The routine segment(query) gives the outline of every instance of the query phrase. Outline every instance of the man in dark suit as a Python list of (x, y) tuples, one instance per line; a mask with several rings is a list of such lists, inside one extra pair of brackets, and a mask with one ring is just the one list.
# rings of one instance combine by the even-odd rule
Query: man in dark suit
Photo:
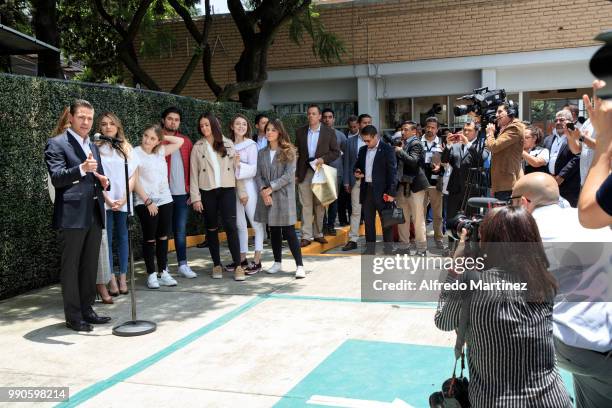
[(545, 138), (543, 145), (548, 149), (550, 153), (548, 167), (549, 172), (555, 179), (559, 186), (560, 195), (569, 202), (572, 207), (577, 207), (578, 199), (580, 192), (580, 155), (573, 154), (568, 146), (567, 135), (568, 131), (566, 125), (573, 120), (571, 112), (567, 110), (562, 110), (556, 113), (555, 124), (555, 129), (553, 129), (553, 134)]
[(307, 111), (308, 125), (296, 130), (296, 142), (298, 154), (296, 173), (299, 196), (302, 207), (302, 233), (301, 246), (304, 247), (311, 244), (313, 239), (318, 242), (324, 244), (328, 242), (323, 235), (323, 221), (325, 209), (314, 195), (311, 189), (314, 169), (324, 164), (330, 165), (335, 160), (341, 156), (334, 130), (322, 124), (320, 108), (316, 105), (310, 105)]
[[(451, 170), (447, 188), (448, 193), (447, 210), (447, 221), (456, 216), (461, 209), (466, 193), (467, 188), (466, 181), (470, 177), (470, 190), (467, 197), (478, 197), (484, 195), (482, 188), (485, 184), (486, 180), (483, 173), (479, 178), (476, 170), (469, 169), (481, 167), (487, 159), (489, 154), (487, 150), (483, 148), (481, 157), (479, 161), (477, 137), (478, 126), (473, 121), (465, 122), (462, 133), (450, 135), (447, 139), (447, 144), (442, 153), (441, 162), (448, 163)], [(467, 215), (474, 209), (467, 208), (463, 208)]]
[(406, 121), (401, 126), (401, 138), (403, 142), (402, 146), (396, 146), (395, 151), (397, 159), (398, 177), (398, 185), (397, 198), (398, 204), (403, 210), (406, 223), (398, 225), (398, 230), (400, 241), (406, 244), (410, 243), (410, 225), (412, 217), (414, 223), (416, 247), (416, 255), (425, 256), (427, 247), (424, 207), (425, 192), (430, 185), (423, 169), (424, 159), (424, 150), (420, 139), (416, 134), (416, 122)]
[(103, 190), (109, 187), (109, 180), (104, 175), (97, 146), (90, 142), (88, 135), (93, 123), (94, 109), (88, 101), (76, 100), (70, 107), (70, 128), (63, 133), (48, 140), (45, 150), (45, 159), (51, 181), (55, 189), (55, 197), (52, 227), (59, 230), (59, 246), (62, 253), (61, 260), (61, 280), (66, 326), (76, 331), (93, 331), (91, 324), (102, 324), (110, 321), (110, 317), (98, 316), (92, 308), (95, 298), (95, 288), (102, 229), (105, 218)]
[[(366, 244), (372, 244), (376, 242), (376, 226), (375, 222), (377, 210), (382, 220), (382, 210), (386, 208), (388, 203), (395, 200), (397, 184), (397, 167), (395, 153), (393, 147), (381, 141), (374, 126), (370, 125), (361, 130), (361, 136), (365, 145), (360, 148), (357, 160), (353, 168), (355, 177), (361, 180), (360, 197), (365, 224)], [(383, 238), (385, 243), (393, 242), (393, 231), (392, 227), (383, 228)]]

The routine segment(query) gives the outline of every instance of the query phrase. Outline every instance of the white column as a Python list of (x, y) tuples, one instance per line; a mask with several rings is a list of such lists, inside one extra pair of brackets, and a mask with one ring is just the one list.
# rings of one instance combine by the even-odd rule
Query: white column
[(497, 83), (496, 78), (496, 69), (489, 68), (491, 69), (482, 69), (481, 74), (481, 87), (488, 87), (490, 91), (491, 90), (496, 89), (497, 85), (495, 84)]
[(518, 95), (519, 95), (518, 102), (518, 118), (521, 120), (523, 120), (524, 99), (524, 95), (523, 91), (520, 91)]
[(261, 111), (266, 110), (272, 110), (273, 106), (270, 100), (269, 95), (269, 86), (265, 82), (262, 88), (261, 88), (258, 102), (258, 106), (257, 109)]
[(371, 116), (373, 125), (380, 129), (380, 125), (379, 102), (376, 98), (376, 83), (375, 78), (367, 77), (360, 77), (357, 79), (358, 103), (358, 114), (366, 113)]

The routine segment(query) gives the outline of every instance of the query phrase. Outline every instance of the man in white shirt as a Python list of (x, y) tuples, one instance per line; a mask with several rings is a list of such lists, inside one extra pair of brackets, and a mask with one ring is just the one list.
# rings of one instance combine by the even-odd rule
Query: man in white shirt
[(559, 189), (553, 177), (544, 173), (537, 172), (523, 176), (515, 185), (512, 194), (515, 203), (523, 206), (534, 216), (553, 272), (560, 282), (560, 288), (553, 310), (553, 332), (557, 357), (560, 366), (573, 373), (577, 407), (595, 407), (612, 406), (612, 312), (610, 258), (612, 254), (612, 231), (609, 227), (596, 230), (586, 229), (580, 225), (576, 208), (559, 206)]

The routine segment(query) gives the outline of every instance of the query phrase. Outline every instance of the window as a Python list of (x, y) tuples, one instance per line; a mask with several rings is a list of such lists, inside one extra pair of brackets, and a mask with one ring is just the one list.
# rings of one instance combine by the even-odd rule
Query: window
[(306, 115), (308, 106), (312, 104), (318, 105), (321, 109), (330, 108), (335, 112), (335, 127), (341, 129), (345, 128), (349, 116), (356, 114), (357, 108), (357, 103), (354, 101), (339, 101), (337, 102), (309, 102), (286, 104), (282, 104), (274, 105), (274, 110), (279, 116), (300, 114), (302, 115)]

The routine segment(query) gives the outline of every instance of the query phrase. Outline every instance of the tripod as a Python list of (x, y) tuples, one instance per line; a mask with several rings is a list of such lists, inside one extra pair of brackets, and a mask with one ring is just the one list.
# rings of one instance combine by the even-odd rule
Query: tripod
[(136, 308), (135, 291), (134, 263), (132, 245), (132, 240), (134, 224), (134, 219), (131, 202), (131, 195), (129, 187), (128, 154), (123, 149), (118, 139), (117, 141), (112, 143), (112, 148), (116, 149), (123, 157), (124, 161), (124, 172), (127, 203), (128, 215), (127, 219), (128, 235), (128, 246), (129, 260), (130, 280), (131, 314), (131, 319), (123, 323), (113, 327), (113, 334), (118, 336), (127, 337), (143, 335), (156, 331), (156, 323), (143, 320), (137, 320)]

